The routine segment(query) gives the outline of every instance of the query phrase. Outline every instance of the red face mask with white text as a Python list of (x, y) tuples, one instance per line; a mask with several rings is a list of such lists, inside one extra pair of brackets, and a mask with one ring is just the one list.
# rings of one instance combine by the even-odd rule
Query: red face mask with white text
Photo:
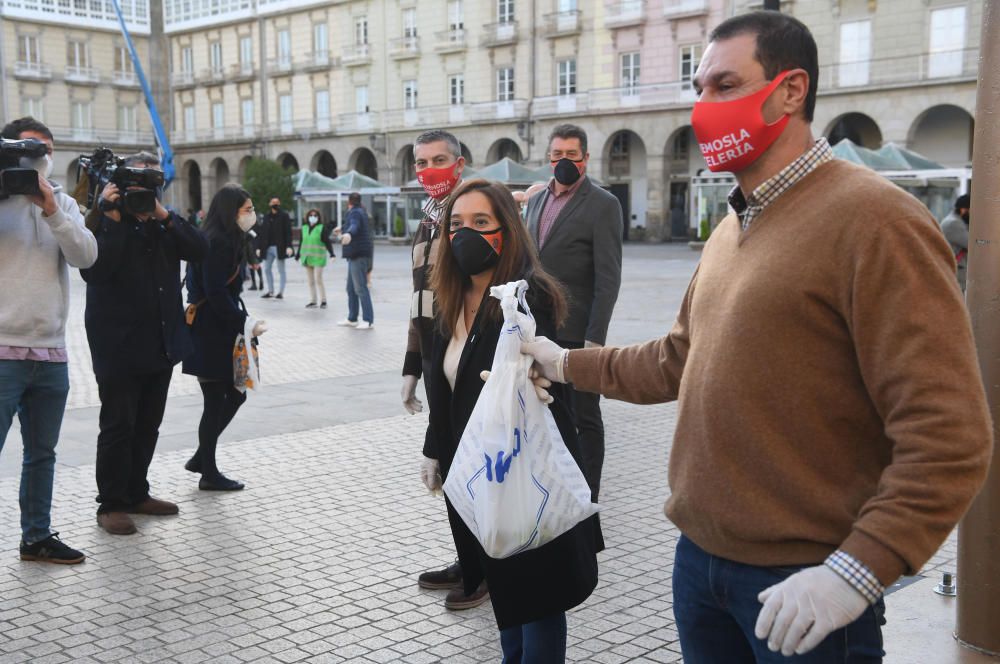
[(418, 181), (424, 189), (428, 196), (435, 199), (443, 198), (449, 195), (454, 188), (458, 181), (460, 176), (456, 173), (456, 165), (453, 164), (446, 167), (440, 168), (434, 168), (428, 167), (421, 170), (416, 175)]
[(762, 105), (791, 71), (785, 71), (776, 76), (769, 85), (757, 92), (738, 99), (722, 102), (695, 102), (691, 117), (691, 124), (708, 167), (713, 172), (739, 172), (750, 166), (783, 132), (790, 118), (787, 113), (770, 125), (766, 123), (762, 114)]

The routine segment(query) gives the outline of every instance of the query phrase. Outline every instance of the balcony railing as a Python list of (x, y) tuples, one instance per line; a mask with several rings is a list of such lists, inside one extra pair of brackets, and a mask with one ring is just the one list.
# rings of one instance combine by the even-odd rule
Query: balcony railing
[(346, 46), (342, 58), (343, 65), (347, 66), (368, 65), (371, 61), (369, 43)]
[(221, 68), (210, 68), (203, 70), (198, 79), (198, 82), (205, 85), (216, 85), (223, 84), (226, 80), (225, 70)]
[(52, 75), (51, 66), (37, 62), (17, 61), (14, 67), (14, 73), (15, 77), (23, 78), (40, 79), (44, 80), (51, 79)]
[(484, 30), (484, 34), (481, 40), (481, 45), (487, 47), (492, 47), (516, 43), (518, 39), (518, 25), (516, 21), (490, 23), (483, 26)]
[(512, 100), (510, 101), (497, 101), (467, 104), (468, 119), (473, 122), (507, 121), (527, 117), (527, 102), (523, 100)]
[(138, 77), (134, 71), (114, 70), (111, 81), (114, 86), (121, 87), (139, 87), (139, 82)]
[(560, 95), (536, 98), (533, 107), (534, 114), (540, 117), (586, 112), (612, 112), (624, 110), (639, 110), (656, 109), (691, 105), (695, 101), (696, 95), (689, 83), (680, 81), (668, 83), (630, 86), (592, 90), (571, 95)]
[(189, 71), (182, 71), (178, 72), (174, 72), (171, 77), (171, 82), (174, 87), (186, 87), (193, 86), (195, 82), (194, 72)]
[(704, 15), (709, 12), (709, 4), (708, 0), (664, 0), (663, 11), (663, 15), (669, 19), (677, 19)]
[(65, 70), (64, 77), (67, 82), (80, 84), (95, 85), (100, 82), (100, 73), (98, 69), (89, 67), (71, 66), (67, 66)]
[(390, 40), (389, 56), (397, 60), (405, 59), (420, 56), (420, 51), (419, 38), (416, 36), (408, 36)]
[(230, 66), (229, 71), (229, 78), (234, 81), (243, 81), (251, 79), (256, 76), (256, 70), (253, 62), (240, 62)]
[(635, 26), (644, 23), (646, 18), (645, 5), (645, 0), (616, 0), (607, 9), (605, 16), (605, 27), (611, 29)]
[(335, 58), (332, 57), (329, 50), (323, 49), (307, 54), (302, 62), (303, 69), (310, 71), (329, 69), (335, 65)]
[(290, 54), (284, 54), (277, 57), (268, 59), (267, 64), (269, 74), (274, 75), (283, 75), (292, 73), (293, 69), (293, 61)]
[(556, 37), (581, 33), (582, 27), (581, 10), (573, 10), (547, 14), (544, 16), (545, 22), (545, 34), (549, 37)]
[(949, 51), (831, 64), (820, 66), (818, 83), (820, 94), (838, 90), (878, 87), (900, 87), (916, 83), (955, 80), (971, 80), (977, 78), (979, 58), (979, 49), (963, 49)]
[(336, 129), (338, 133), (357, 133), (381, 131), (382, 125), (381, 113), (374, 112), (356, 113), (341, 113), (337, 118), (337, 122)]
[(103, 129), (88, 127), (63, 127), (50, 125), (49, 128), (57, 141), (84, 142), (97, 143), (111, 145), (136, 146), (154, 146), (154, 139), (151, 131)]
[(467, 49), (466, 36), (466, 31), (462, 28), (453, 28), (444, 31), (440, 31), (435, 34), (436, 42), (434, 47), (437, 52), (443, 53), (456, 52)]

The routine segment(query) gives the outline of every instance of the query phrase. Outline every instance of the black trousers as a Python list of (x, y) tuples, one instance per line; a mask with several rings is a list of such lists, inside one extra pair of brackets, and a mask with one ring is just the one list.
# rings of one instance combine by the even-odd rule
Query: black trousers
[[(592, 492), (592, 500), (597, 503), (600, 486), (605, 450), (605, 439), (604, 426), (600, 406), (600, 394), (571, 390), (571, 411), (578, 433), (583, 464), (583, 471)], [(559, 346), (570, 349), (580, 349), (584, 347), (584, 343), (561, 340), (556, 340)]]
[(149, 495), (147, 472), (153, 456), (165, 407), (169, 385), (173, 372), (172, 367), (158, 372), (133, 376), (124, 376), (97, 381), (101, 401), (96, 466), (99, 513), (124, 510), (145, 500)]
[(201, 381), (200, 385), (203, 395), (204, 408), (199, 427), (199, 445), (196, 454), (200, 459), (203, 475), (210, 476), (219, 474), (216, 461), (216, 450), (219, 437), (226, 428), (246, 399), (246, 394), (237, 391), (231, 381)]

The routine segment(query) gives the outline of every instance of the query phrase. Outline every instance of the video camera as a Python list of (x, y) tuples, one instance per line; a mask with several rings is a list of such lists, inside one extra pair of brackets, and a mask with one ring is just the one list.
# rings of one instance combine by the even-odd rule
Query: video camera
[(40, 194), (38, 181), (40, 172), (34, 168), (24, 166), (23, 163), (46, 157), (48, 148), (45, 143), (36, 139), (26, 139), (20, 140), (0, 139), (0, 197), (6, 197), (12, 195), (35, 195)]
[[(125, 159), (117, 156), (109, 148), (99, 148), (91, 155), (81, 155), (79, 159), (79, 171), (86, 174), (89, 182), (86, 207), (92, 210), (97, 204), (102, 211), (121, 210), (134, 215), (148, 215), (156, 209), (157, 199), (157, 189), (164, 184), (163, 172), (156, 169), (128, 167), (124, 165)], [(101, 194), (108, 183), (114, 183), (119, 189), (120, 197), (117, 202), (111, 203), (101, 198)]]

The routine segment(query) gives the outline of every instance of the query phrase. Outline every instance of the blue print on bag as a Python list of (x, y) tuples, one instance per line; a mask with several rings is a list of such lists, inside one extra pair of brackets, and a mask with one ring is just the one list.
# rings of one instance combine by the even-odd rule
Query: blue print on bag
[(514, 431), (515, 445), (511, 456), (505, 458), (505, 454), (502, 450), (497, 453), (495, 464), (488, 454), (484, 454), (485, 462), (486, 480), (492, 482), (496, 478), (496, 483), (503, 483), (506, 476), (509, 472), (512, 460), (519, 455), (521, 447), (521, 433), (520, 429), (515, 427)]

